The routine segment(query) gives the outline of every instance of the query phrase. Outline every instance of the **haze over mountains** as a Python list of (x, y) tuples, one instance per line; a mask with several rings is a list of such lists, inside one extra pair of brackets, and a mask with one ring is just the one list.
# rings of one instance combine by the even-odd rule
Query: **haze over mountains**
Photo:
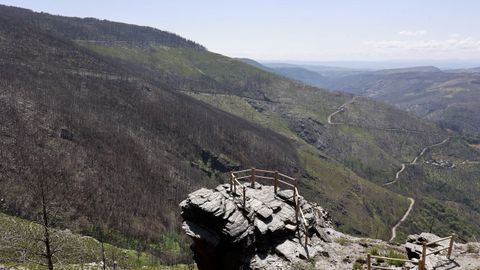
[(297, 66), (289, 64), (267, 64), (272, 71), (287, 77), (301, 81), (311, 85), (369, 97), (389, 103), (422, 117), (439, 123), (442, 127), (460, 132), (465, 134), (476, 135), (480, 132), (480, 107), (479, 68), (451, 69), (442, 70), (433, 66), (424, 66), (370, 71), (366, 70), (344, 70), (337, 68), (307, 66)]
[[(119, 246), (147, 251), (165, 260), (172, 258), (184, 261), (189, 245), (180, 232), (181, 225), (177, 205), (190, 192), (204, 186), (211, 187), (227, 181), (226, 173), (236, 169), (254, 167), (283, 171), (298, 178), (303, 196), (328, 208), (337, 229), (347, 233), (389, 239), (392, 227), (405, 215), (412, 197), (416, 199), (414, 211), (397, 231), (399, 240), (412, 232), (432, 230), (442, 235), (452, 230), (469, 240), (480, 233), (480, 184), (476, 180), (480, 174), (478, 142), (467, 141), (461, 133), (478, 132), (476, 99), (477, 73), (464, 71), (446, 72), (431, 68), (370, 72), (333, 68), (264, 67), (211, 52), (193, 41), (156, 29), (89, 18), (85, 19), (57, 16), (0, 5), (0, 194), (3, 212), (30, 220), (38, 220), (40, 193), (37, 188), (38, 178), (50, 188), (49, 201), (63, 213), (55, 219), (59, 228), (68, 228), (77, 233), (89, 235)], [(400, 168), (411, 162), (393, 185), (384, 185), (394, 179)], [(435, 166), (438, 160), (445, 160), (453, 166)], [(298, 79), (313, 85), (329, 84), (322, 88), (306, 85)], [(445, 102), (453, 100), (456, 105), (448, 107)], [(368, 96), (355, 99), (351, 93)], [(369, 97), (398, 105), (393, 106)], [(455, 120), (460, 112), (463, 120)]]

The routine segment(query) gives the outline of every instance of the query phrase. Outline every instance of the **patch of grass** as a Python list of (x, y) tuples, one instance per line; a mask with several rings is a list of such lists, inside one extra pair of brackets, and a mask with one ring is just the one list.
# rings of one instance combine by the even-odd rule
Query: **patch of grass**
[(475, 253), (475, 254), (480, 252), (480, 251), (479, 247), (473, 244), (467, 244), (467, 253)]
[[(28, 269), (46, 269), (41, 265), (45, 262), (35, 254), (42, 251), (44, 247), (40, 244), (37, 245), (32, 241), (37, 234), (42, 232), (41, 225), (27, 220), (0, 213), (0, 246), (3, 247), (0, 251), (0, 264), (15, 266), (17, 267), (22, 266)], [(101, 248), (101, 243), (94, 238), (73, 233), (67, 230), (64, 231), (52, 229), (53, 240), (57, 239), (56, 246), (60, 243), (62, 248), (57, 255), (60, 259), (55, 266), (59, 269), (88, 269), (88, 267), (100, 263), (102, 259)], [(113, 265), (113, 261), (116, 261), (119, 268), (164, 269), (157, 258), (145, 252), (139, 252), (134, 250), (121, 248), (105, 243), (104, 248), (107, 265)], [(180, 253), (179, 240), (175, 234), (168, 234), (164, 236), (161, 249), (167, 252)], [(169, 267), (168, 269), (189, 269), (187, 265), (178, 265)]]
[(344, 246), (348, 245), (352, 243), (352, 241), (345, 237), (338, 237), (340, 238), (336, 238), (335, 241), (337, 243), (343, 246)]
[(352, 266), (352, 270), (359, 270), (363, 269), (363, 264), (359, 263), (361, 262), (355, 261)]
[[(407, 259), (406, 255), (403, 254), (398, 252), (398, 251), (391, 249), (389, 249), (386, 255), (386, 257), (400, 259)], [(405, 263), (401, 261), (391, 260), (387, 260), (387, 264), (391, 265), (392, 266), (400, 267), (404, 265)]]
[(380, 254), (380, 248), (377, 246), (373, 246), (368, 249), (368, 253), (374, 256), (379, 256)]
[(287, 123), (276, 115), (265, 112), (260, 112), (256, 109), (244, 98), (234, 95), (216, 94), (193, 92), (185, 92), (189, 95), (197, 99), (205, 102), (225, 111), (250, 121), (261, 125), (277, 132), (295, 141), (301, 141), (295, 133), (290, 130)]
[(299, 262), (292, 265), (292, 270), (314, 270), (316, 269), (315, 264), (313, 261), (311, 262)]

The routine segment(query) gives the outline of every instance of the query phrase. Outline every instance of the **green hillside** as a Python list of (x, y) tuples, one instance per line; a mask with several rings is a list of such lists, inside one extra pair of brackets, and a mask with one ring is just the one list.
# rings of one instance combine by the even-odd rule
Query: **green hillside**
[(417, 67), (413, 68), (384, 70), (328, 78), (317, 84), (328, 88), (352, 93), (365, 96), (386, 102), (425, 118), (438, 123), (445, 128), (469, 135), (478, 135), (480, 131), (480, 105), (480, 74), (474, 70), (462, 70), (455, 72), (442, 71), (434, 67)]
[[(245, 119), (262, 125), (294, 140), (299, 148), (300, 160), (307, 169), (310, 178), (316, 179), (316, 183), (310, 182), (306, 193), (314, 198), (328, 190), (327, 195), (318, 201), (334, 210), (339, 210), (337, 205), (344, 205), (350, 215), (337, 215), (343, 211), (331, 211), (341, 227), (351, 233), (369, 234), (368, 230), (373, 229), (370, 233), (376, 232), (376, 237), (386, 237), (389, 233), (388, 226), (381, 229), (384, 218), (390, 216), (392, 221), (409, 205), (404, 198), (401, 207), (362, 212), (360, 206), (369, 209), (382, 201), (381, 188), (372, 186), (366, 179), (379, 185), (392, 179), (401, 163), (413, 160), (425, 146), (437, 143), (451, 135), (434, 124), (384, 104), (365, 99), (360, 99), (348, 106), (348, 110), (335, 116), (335, 120), (343, 125), (328, 125), (326, 118), (342, 103), (348, 101), (351, 97), (306, 86), (277, 77), (264, 71), (206, 51), (200, 56), (185, 52), (186, 49), (175, 49), (173, 53), (166, 54), (164, 50), (143, 50), (132, 48), (116, 48), (100, 46), (96, 44), (81, 43), (83, 46), (110, 57), (117, 57), (130, 63), (146, 64), (152, 74), (163, 76), (163, 67), (172, 63), (180, 63), (184, 70), (174, 69), (178, 74), (168, 74), (174, 76), (185, 76), (192, 79), (180, 91)], [(224, 69), (256, 82), (264, 96), (259, 95), (256, 90), (237, 83), (238, 77), (220, 72), (213, 65), (223, 65)], [(349, 182), (347, 186), (342, 185), (338, 174), (331, 173), (333, 168), (339, 169), (344, 166), (348, 168), (342, 175), (348, 174)], [(203, 87), (191, 82), (202, 77), (210, 79), (214, 85), (213, 89)], [(400, 194), (416, 197), (416, 194), (406, 190), (401, 190)], [(362, 217), (366, 214), (371, 217), (372, 221), (362, 222)], [(360, 182), (352, 181), (352, 174), (356, 178), (360, 175)], [(358, 217), (352, 216), (351, 212), (360, 213)], [(354, 197), (348, 196), (349, 191), (356, 195)], [(463, 215), (472, 217), (467, 210)], [(365, 194), (377, 194), (373, 198)], [(230, 85), (225, 90), (221, 85)], [(253, 77), (253, 71), (259, 73)], [(363, 188), (365, 192), (358, 193)], [(381, 201), (373, 202), (376, 198)]]
[[(0, 11), (0, 77), (1, 131), (0, 196), (6, 200), (6, 211), (31, 220), (38, 219), (38, 184), (44, 181), (53, 191), (50, 199), (53, 206), (62, 205), (57, 227), (68, 227), (74, 232), (103, 238), (108, 242), (124, 248), (138, 248), (171, 263), (188, 258), (188, 241), (178, 234), (181, 226), (177, 205), (187, 194), (203, 186), (211, 187), (226, 181), (227, 171), (253, 166), (283, 171), (300, 179), (301, 194), (329, 209), (338, 228), (347, 233), (389, 239), (391, 227), (402, 217), (409, 205), (408, 197), (415, 197), (419, 203), (411, 216), (426, 212), (434, 219), (442, 219), (442, 210), (430, 211), (445, 197), (449, 190), (429, 189), (428, 183), (444, 178), (453, 187), (458, 175), (464, 175), (470, 180), (458, 186), (460, 191), (467, 189), (476, 169), (458, 166), (454, 174), (441, 174), (422, 163), (428, 156), (422, 157), (417, 173), (402, 175), (401, 184), (383, 188), (382, 184), (392, 179), (403, 163), (411, 161), (426, 147), (449, 137), (456, 138), (458, 143), (447, 144), (434, 150), (458, 154), (458, 159), (478, 159), (478, 150), (467, 148), (464, 140), (432, 123), (380, 102), (312, 87), (276, 75), (234, 59), (210, 52), (195, 43), (159, 30), (98, 20), (50, 16), (1, 6)], [(479, 213), (475, 202), (462, 202), (458, 196), (451, 196), (450, 201), (462, 204), (458, 211), (441, 230), (455, 229), (461, 221), (472, 220)], [(404, 231), (423, 229), (426, 223), (418, 215)], [(476, 224), (460, 232), (465, 238), (480, 231)], [(426, 187), (417, 192), (415, 181), (420, 181)], [(344, 110), (333, 115), (343, 103)]]
[[(55, 264), (60, 265), (59, 269), (77, 269), (81, 268), (85, 269), (98, 268), (105, 261), (110, 269), (115, 263), (117, 267), (124, 269), (143, 269), (148, 268), (163, 269), (162, 264), (157, 258), (147, 253), (139, 251), (120, 248), (107, 243), (103, 244), (94, 238), (73, 233), (69, 230), (52, 230), (52, 241), (54, 246), (58, 247), (57, 251)], [(23, 267), (27, 267), (30, 269), (44, 269), (45, 259), (39, 254), (42, 254), (44, 247), (40, 241), (43, 234), (43, 227), (39, 224), (23, 219), (0, 213), (0, 265), (6, 266)], [(175, 269), (179, 270), (188, 269), (187, 265), (172, 265), (169, 269)], [(180, 252), (175, 250), (175, 246), (170, 247), (171, 252)]]

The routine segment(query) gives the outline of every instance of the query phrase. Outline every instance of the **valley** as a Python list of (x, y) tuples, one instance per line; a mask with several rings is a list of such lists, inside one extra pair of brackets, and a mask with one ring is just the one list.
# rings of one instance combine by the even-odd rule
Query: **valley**
[[(317, 72), (315, 78), (306, 79), (298, 75), (298, 71), (285, 72), (281, 69), (282, 65), (268, 67), (272, 71), (290, 78), (295, 79), (314, 86), (351, 93), (356, 95), (368, 97), (383, 101), (427, 119), (437, 122), (443, 127), (471, 136), (475, 140), (479, 132), (478, 106), (480, 99), (480, 91), (478, 82), (480, 77), (479, 69), (442, 70), (432, 66), (379, 70), (373, 71), (369, 70), (343, 71), (330, 70), (326, 73)], [(294, 66), (289, 69), (303, 70), (315, 73), (313, 66)]]
[[(110, 251), (129, 253), (130, 258), (121, 263), (133, 268), (133, 252), (143, 258), (138, 266), (183, 265), (192, 261), (188, 238), (184, 235), (178, 205), (190, 193), (203, 187), (212, 188), (228, 182), (228, 172), (252, 167), (279, 170), (298, 179), (300, 192), (308, 201), (321, 205), (330, 213), (335, 229), (352, 235), (401, 242), (410, 234), (425, 231), (446, 235), (454, 231), (464, 239), (471, 240), (480, 234), (479, 169), (480, 152), (476, 139), (476, 94), (468, 86), (475, 85), (476, 72), (448, 73), (434, 69), (396, 70), (366, 73), (355, 70), (330, 70), (318, 75), (325, 85), (316, 84), (314, 71), (289, 76), (291, 69), (282, 68), (282, 73), (247, 59), (235, 59), (207, 50), (204, 46), (174, 34), (153, 28), (90, 18), (65, 17), (0, 5), (0, 219), (38, 227), (50, 215), (52, 231), (60, 232), (68, 229), (75, 239), (84, 237), (95, 246), (95, 255), (87, 254), (88, 260), (98, 260), (98, 243), (108, 243)], [(458, 97), (470, 111), (457, 118), (455, 109), (444, 102)], [(8, 259), (0, 258), (0, 263), (25, 262), (22, 258), (9, 255)], [(300, 74), (314, 86), (296, 80)], [(12, 230), (12, 226), (0, 226), (1, 233)], [(453, 166), (437, 166), (441, 161)], [(74, 257), (69, 263), (78, 264)], [(395, 88), (400, 84), (403, 92)]]

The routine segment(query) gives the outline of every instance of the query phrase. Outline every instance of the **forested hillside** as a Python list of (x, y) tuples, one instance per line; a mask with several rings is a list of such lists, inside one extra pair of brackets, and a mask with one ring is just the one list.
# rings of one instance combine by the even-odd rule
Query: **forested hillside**
[(66, 226), (94, 236), (104, 230), (108, 232), (106, 241), (115, 241), (128, 245), (132, 242), (162, 240), (161, 233), (173, 232), (179, 229), (176, 206), (186, 193), (202, 186), (210, 186), (218, 183), (217, 175), (242, 166), (280, 167), (287, 172), (301, 171), (293, 144), (280, 135), (148, 81), (113, 62), (108, 61), (67, 41), (55, 38), (26, 24), (13, 23), (0, 16), (1, 102), (1, 195), (7, 212), (32, 219), (37, 217), (38, 201), (41, 191), (46, 190), (51, 205), (61, 207), (58, 226)]
[[(172, 257), (186, 254), (187, 243), (176, 234), (180, 227), (177, 205), (187, 193), (204, 186), (212, 187), (227, 180), (224, 174), (230, 170), (254, 166), (284, 172), (299, 178), (302, 195), (329, 208), (338, 229), (350, 233), (388, 239), (391, 228), (404, 214), (410, 203), (405, 196), (418, 196), (413, 189), (381, 186), (394, 177), (402, 163), (411, 161), (427, 146), (457, 135), (443, 130), (434, 124), (388, 105), (365, 98), (354, 99), (351, 95), (311, 87), (251, 66), (240, 61), (207, 51), (201, 46), (172, 34), (149, 28), (98, 20), (61, 17), (1, 6), (0, 11), (0, 152), (0, 198), (4, 199), (4, 211), (37, 221), (43, 201), (60, 215), (53, 219), (55, 226), (70, 228), (76, 232), (95, 236), (114, 244), (149, 251), (159, 256)], [(452, 205), (441, 201), (449, 190), (436, 193), (425, 188), (421, 191), (438, 201), (441, 207), (468, 206), (468, 211), (458, 213), (444, 229), (452, 228), (478, 214), (478, 202), (467, 202), (451, 196)], [(478, 159), (478, 152), (459, 139), (456, 144), (446, 144), (448, 151), (457, 151), (461, 160), (468, 151), (472, 161)], [(186, 249), (172, 253), (161, 244), (172, 239)], [(478, 220), (464, 234), (465, 238), (480, 230)], [(424, 230), (427, 222), (417, 222), (408, 228)], [(418, 181), (434, 181), (438, 175), (433, 174)], [(441, 219), (440, 213), (432, 213), (427, 218)], [(471, 176), (471, 171), (461, 170), (460, 175)], [(475, 186), (471, 194), (478, 194)]]

